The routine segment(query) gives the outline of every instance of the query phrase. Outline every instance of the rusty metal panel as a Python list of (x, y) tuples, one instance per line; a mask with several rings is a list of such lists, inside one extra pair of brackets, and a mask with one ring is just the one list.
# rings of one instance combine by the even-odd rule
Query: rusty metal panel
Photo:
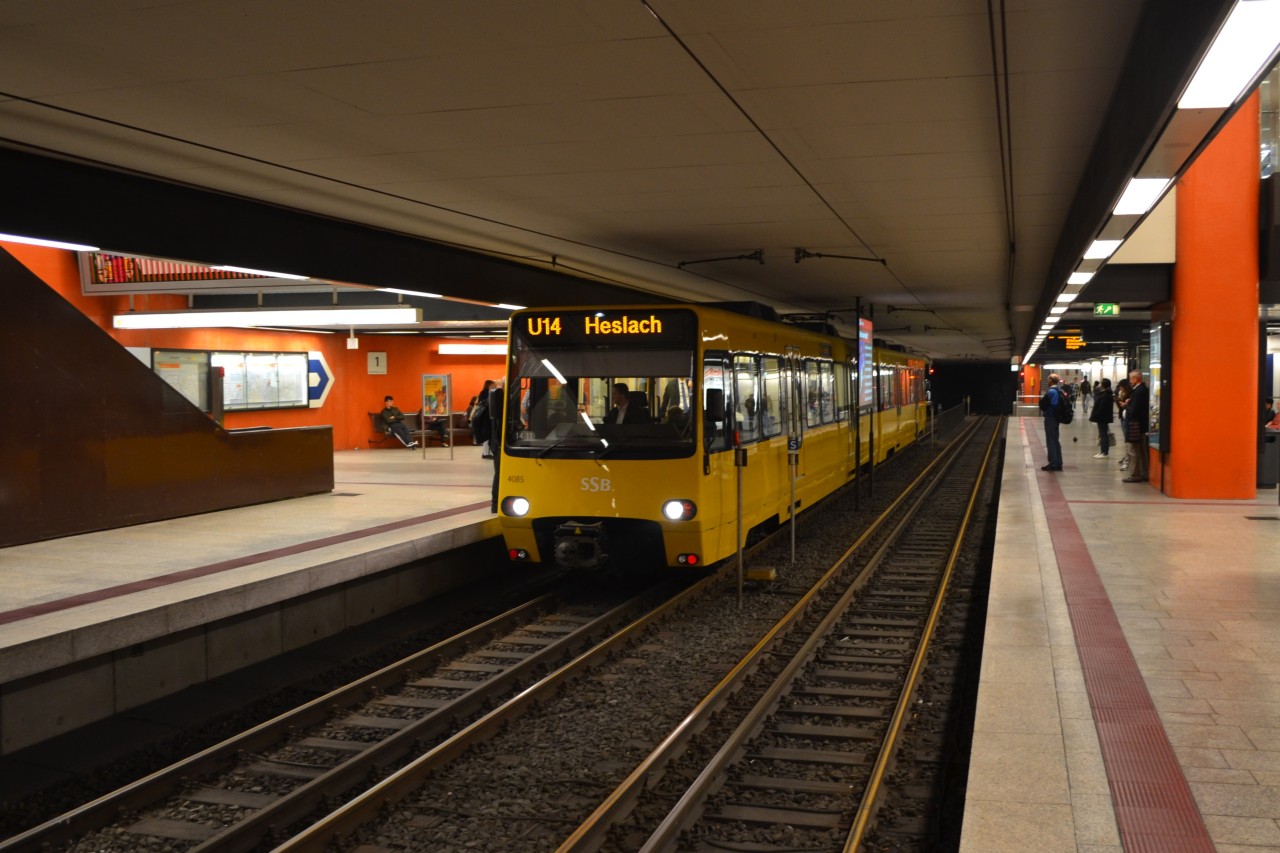
[(0, 547), (327, 491), (333, 488), (332, 428), (327, 426), (236, 433), (222, 429), (7, 253), (0, 251), (0, 294), (6, 309), (5, 327), (0, 337)]

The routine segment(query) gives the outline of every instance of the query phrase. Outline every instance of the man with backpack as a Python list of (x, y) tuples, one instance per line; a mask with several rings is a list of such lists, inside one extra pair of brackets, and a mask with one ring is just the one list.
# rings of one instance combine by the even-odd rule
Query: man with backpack
[(1059, 375), (1052, 373), (1048, 377), (1048, 388), (1039, 403), (1044, 422), (1046, 442), (1048, 450), (1048, 463), (1040, 469), (1046, 471), (1063, 471), (1062, 453), (1059, 438), (1059, 427), (1061, 423), (1070, 422), (1071, 405), (1059, 383)]

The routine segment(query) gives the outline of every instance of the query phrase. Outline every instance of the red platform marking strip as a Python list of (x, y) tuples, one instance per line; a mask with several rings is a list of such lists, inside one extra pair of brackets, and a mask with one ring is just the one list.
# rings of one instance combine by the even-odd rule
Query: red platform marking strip
[(122, 596), (149, 589), (157, 588), (246, 566), (379, 534), (442, 518), (460, 514), (489, 506), (488, 500), (482, 502), (388, 523), (241, 557), (122, 584), (47, 602), (43, 602), (12, 610), (0, 612), (0, 625)]
[[(1082, 536), (1056, 478), (1061, 472), (1038, 475), (1041, 497), (1053, 541), (1063, 587), (1124, 849), (1129, 853), (1177, 853), (1215, 850), (1202, 818)], [(1023, 434), (1037, 457), (1044, 449), (1037, 432), (1023, 425)]]

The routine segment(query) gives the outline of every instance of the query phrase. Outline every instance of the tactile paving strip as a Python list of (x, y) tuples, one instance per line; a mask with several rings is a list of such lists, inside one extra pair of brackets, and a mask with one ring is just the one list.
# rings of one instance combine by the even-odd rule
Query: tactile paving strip
[[(1055, 478), (1062, 474), (1046, 472), (1038, 474), (1042, 502), (1053, 538), (1056, 557), (1106, 771), (1122, 843), (1127, 853), (1212, 853), (1215, 849), (1204, 823), (1080, 531)], [(1023, 431), (1036, 459), (1045, 455), (1041, 437), (1024, 423)]]

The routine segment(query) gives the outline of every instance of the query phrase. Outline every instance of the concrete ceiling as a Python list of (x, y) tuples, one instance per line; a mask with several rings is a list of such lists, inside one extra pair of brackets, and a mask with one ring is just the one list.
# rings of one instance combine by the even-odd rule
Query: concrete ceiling
[[(654, 0), (634, 0), (461, 0), (349, 2), (281, 0), (49, 0), (39, 3), (0, 1), (0, 144), (72, 157), (402, 233), (574, 269), (665, 298), (764, 300), (784, 312), (818, 312), (872, 305), (880, 335), (936, 357), (1008, 359), (1027, 334), (1048, 287), (1049, 269), (1144, 6), (1137, 0)], [(483, 282), (433, 283), (451, 296), (484, 299)], [(871, 259), (795, 258), (796, 250)], [(759, 249), (764, 260), (690, 261), (750, 255)]]

